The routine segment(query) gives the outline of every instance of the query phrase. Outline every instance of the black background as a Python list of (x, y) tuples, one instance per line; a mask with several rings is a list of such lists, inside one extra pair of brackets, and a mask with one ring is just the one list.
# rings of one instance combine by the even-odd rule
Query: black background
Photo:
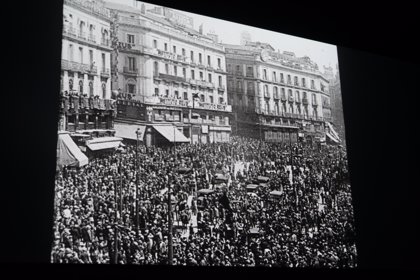
[[(415, 155), (418, 143), (415, 108), (419, 86), (419, 76), (416, 38), (418, 34), (414, 4), (410, 6), (402, 2), (372, 6), (340, 3), (328, 4), (321, 2), (302, 4), (295, 1), (179, 1), (175, 2), (153, 0), (149, 2), (293, 35), (338, 45), (339, 61), (350, 169), (358, 240), (359, 267), (363, 269), (378, 268), (417, 268), (419, 264), (419, 202), (417, 176), (419, 172)], [(16, 2), (17, 6), (3, 9), (9, 13), (5, 29), (12, 34), (3, 36), (3, 44), (11, 49), (2, 52), (7, 61), (2, 63), (4, 76), (3, 104), (5, 108), (3, 136), (3, 181), (1, 188), (2, 223), (0, 230), (2, 234), (0, 254), (2, 262), (31, 264), (32, 269), (76, 273), (82, 270), (81, 266), (66, 266), (48, 265), (50, 251), (56, 143), (56, 130), (58, 118), (58, 97), (60, 73), (62, 1), (33, 1), (28, 3)], [(130, 268), (83, 266), (83, 272), (91, 274), (157, 272), (163, 269)], [(273, 270), (223, 270), (221, 272), (265, 273)], [(176, 268), (175, 272), (201, 274), (201, 270)], [(307, 274), (317, 273), (335, 275), (342, 272), (305, 270)], [(274, 270), (279, 273), (301, 274), (297, 270)], [(354, 275), (352, 271), (343, 271), (347, 275)]]

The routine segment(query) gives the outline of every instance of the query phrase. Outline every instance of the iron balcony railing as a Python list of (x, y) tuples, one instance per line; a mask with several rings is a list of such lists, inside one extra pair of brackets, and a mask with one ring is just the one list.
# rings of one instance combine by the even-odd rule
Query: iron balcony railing
[(138, 73), (138, 69), (136, 68), (127, 67), (123, 67), (123, 72), (129, 74), (136, 74)]
[(116, 105), (115, 100), (109, 99), (105, 99), (89, 97), (71, 96), (63, 96), (59, 99), (61, 104), (60, 109), (64, 112), (70, 112), (78, 113), (84, 110), (89, 110), (93, 109), (102, 110), (116, 110)]
[(102, 68), (100, 72), (101, 77), (102, 76), (109, 77), (110, 75), (110, 69), (108, 68)]
[(110, 40), (106, 38), (101, 38), (101, 45), (109, 47), (110, 45)]

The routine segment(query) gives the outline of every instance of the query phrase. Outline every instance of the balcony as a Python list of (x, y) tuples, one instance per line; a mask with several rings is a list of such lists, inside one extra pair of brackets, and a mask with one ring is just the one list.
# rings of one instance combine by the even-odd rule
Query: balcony
[(93, 2), (81, 0), (64, 0), (64, 4), (72, 6), (78, 9), (82, 9), (86, 11), (95, 15), (102, 16), (100, 17), (110, 18), (110, 14), (109, 10), (104, 7), (103, 6)]
[(270, 98), (269, 92), (264, 92), (264, 97), (266, 98)]
[(283, 95), (281, 95), (281, 101), (285, 102), (286, 101), (287, 101), (286, 97), (283, 93)]
[(67, 96), (62, 96), (60, 101), (61, 103), (61, 110), (64, 112), (69, 112), (78, 113), (84, 110), (89, 110), (93, 109), (102, 110), (115, 110), (116, 106), (115, 100), (109, 99), (95, 99), (92, 97)]
[(318, 106), (317, 100), (315, 99), (312, 100), (312, 105), (314, 106)]
[(138, 70), (137, 68), (123, 67), (123, 73), (132, 75), (136, 75), (138, 74)]
[(85, 32), (83, 32), (79, 31), (77, 35), (78, 38), (80, 39), (87, 40), (87, 37)]
[(158, 76), (158, 78), (164, 80), (172, 82), (186, 82), (186, 79), (183, 77), (181, 77), (174, 75), (159, 73)]
[(198, 68), (203, 69), (205, 69), (207, 67), (203, 64), (201, 63), (203, 62), (200, 62), (197, 64)]
[(302, 101), (302, 102), (304, 105), (308, 105), (308, 99), (307, 98), (303, 98)]
[(96, 75), (97, 73), (97, 66), (95, 66), (91, 65), (87, 70), (86, 68), (86, 72), (88, 72), (90, 74)]
[(223, 69), (221, 68), (223, 67), (219, 66), (213, 71), (220, 73), (222, 73), (222, 74), (227, 72)]
[(89, 34), (87, 40), (93, 43), (96, 43), (96, 36), (92, 34)]
[(280, 82), (281, 84), (285, 84), (284, 79), (281, 79)]
[(255, 90), (249, 90), (248, 88), (247, 93), (249, 96), (255, 96)]
[(299, 83), (297, 82), (295, 82), (294, 85), (295, 86), (299, 87)]
[(104, 77), (109, 77), (110, 75), (110, 69), (108, 68), (102, 68), (100, 72), (100, 75)]
[(317, 90), (315, 86), (311, 86), (311, 90)]
[(213, 88), (215, 87), (214, 84), (206, 81), (191, 79), (188, 80), (188, 81), (190, 84), (202, 87)]
[(225, 86), (223, 85), (218, 85), (217, 89), (219, 90), (217, 91), (225, 91)]
[(76, 38), (77, 38), (76, 33), (77, 35), (77, 32), (75, 28), (71, 26), (68, 25), (64, 25), (63, 28), (63, 34), (66, 35)]
[(274, 97), (273, 95), (274, 99), (279, 100), (280, 98), (279, 94), (278, 93), (274, 93)]
[(295, 98), (295, 103), (300, 104), (301, 102), (300, 98)]
[(104, 46), (109, 47), (110, 45), (110, 40), (105, 38), (101, 38), (101, 45)]
[(294, 101), (294, 97), (293, 96), (289, 96), (288, 99), (289, 102), (293, 102)]
[(89, 65), (71, 61), (66, 60), (62, 59), (61, 65), (61, 69), (63, 70), (67, 70), (71, 71), (84, 73), (89, 71), (91, 68)]

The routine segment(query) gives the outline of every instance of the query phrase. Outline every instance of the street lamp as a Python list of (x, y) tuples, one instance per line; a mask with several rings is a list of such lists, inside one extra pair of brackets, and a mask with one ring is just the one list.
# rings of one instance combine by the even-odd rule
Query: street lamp
[(135, 152), (136, 158), (135, 162), (136, 172), (136, 201), (135, 205), (136, 213), (136, 224), (135, 222), (136, 235), (138, 238), (139, 234), (139, 189), (139, 171), (138, 156), (139, 142), (139, 138), (141, 133), (139, 127), (136, 131), (136, 140), (137, 138), (136, 145), (136, 154)]

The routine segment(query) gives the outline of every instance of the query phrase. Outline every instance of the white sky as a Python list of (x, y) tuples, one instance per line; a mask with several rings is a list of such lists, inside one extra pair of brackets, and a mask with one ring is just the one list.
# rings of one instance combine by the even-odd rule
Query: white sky
[[(323, 66), (332, 66), (334, 73), (336, 72), (336, 66), (338, 63), (337, 49), (335, 45), (320, 42), (284, 34), (250, 26), (200, 15), (178, 10), (184, 14), (192, 17), (194, 21), (194, 29), (198, 30), (199, 26), (203, 24), (204, 35), (212, 31), (219, 37), (219, 42), (229, 44), (240, 44), (240, 35), (242, 31), (248, 31), (251, 36), (251, 40), (270, 44), (274, 49), (282, 51), (293, 51), (299, 58), (306, 55), (319, 65), (319, 71), (323, 72)], [(133, 6), (133, 0), (105, 0), (105, 1)], [(145, 3), (146, 9), (152, 8), (156, 5), (138, 1), (138, 6), (140, 10), (141, 3)]]

